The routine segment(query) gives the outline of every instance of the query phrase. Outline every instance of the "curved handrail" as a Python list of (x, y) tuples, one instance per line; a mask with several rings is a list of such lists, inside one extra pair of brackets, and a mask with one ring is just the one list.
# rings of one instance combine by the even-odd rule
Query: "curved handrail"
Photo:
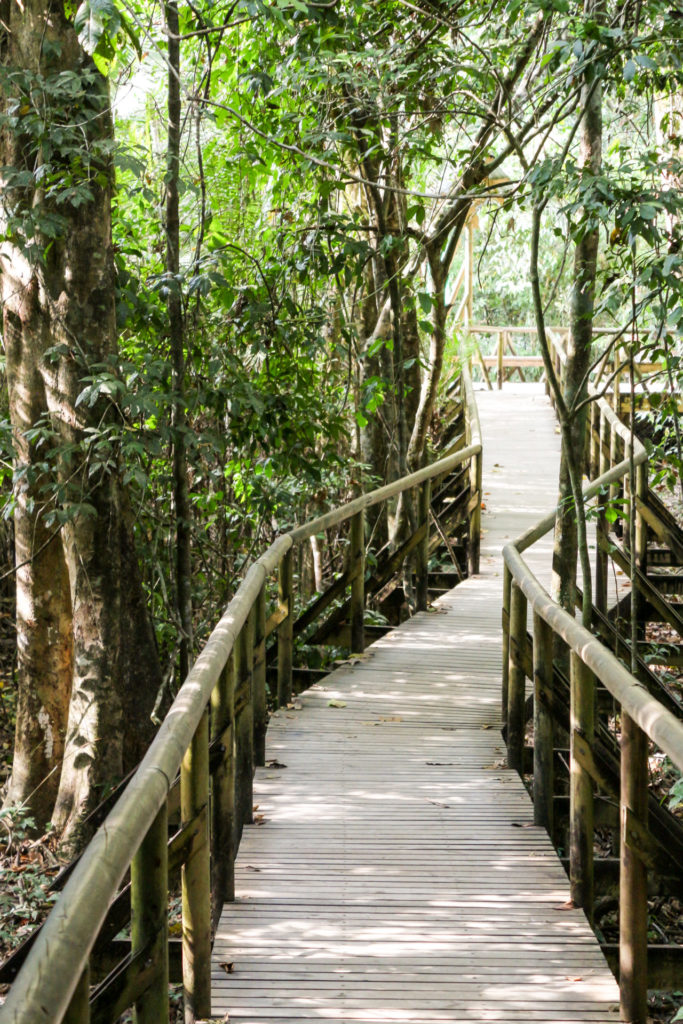
[(278, 537), (249, 570), (196, 660), (135, 774), (83, 853), (13, 983), (0, 1014), (2, 1024), (57, 1024), (67, 1011), (111, 903), (125, 875), (169, 795), (169, 791), (204, 716), (208, 704), (251, 613), (255, 610), (267, 577), (277, 569), (293, 546), (329, 527), (355, 518), (361, 512), (401, 493), (451, 472), (454, 468), (470, 460), (478, 464), (479, 480), (481, 476), (481, 431), (469, 374), (463, 371), (463, 382), (471, 444), (397, 481), (363, 495)]
[[(683, 771), (683, 723), (646, 690), (606, 646), (549, 596), (521, 554), (554, 528), (557, 510), (552, 511), (523, 535), (503, 548), (505, 629), (504, 699), (506, 703), (510, 762), (522, 770), (523, 718), (525, 678), (530, 672), (523, 654), (527, 641), (527, 601), (533, 609), (534, 747), (534, 821), (553, 830), (553, 729), (550, 708), (552, 701), (554, 640), (559, 638), (569, 650), (571, 667), (570, 724), (570, 877), (573, 900), (592, 916), (593, 886), (593, 832), (592, 785), (603, 781), (594, 765), (592, 749), (594, 704), (593, 676), (621, 705), (621, 778), (620, 809), (621, 843), (620, 900), (621, 912), (619, 970), (622, 1019), (645, 1020), (647, 997), (647, 888), (645, 871), (647, 822), (647, 742), (648, 738)], [(627, 457), (602, 472), (583, 492), (588, 501), (627, 476), (632, 462), (636, 468), (636, 493), (641, 500), (647, 493), (647, 451), (636, 437), (631, 454), (631, 434), (602, 396), (593, 398), (593, 433), (599, 440), (593, 462), (602, 466), (617, 459), (621, 444)], [(548, 332), (557, 369), (567, 359), (559, 338)], [(643, 545), (646, 533), (635, 524)]]

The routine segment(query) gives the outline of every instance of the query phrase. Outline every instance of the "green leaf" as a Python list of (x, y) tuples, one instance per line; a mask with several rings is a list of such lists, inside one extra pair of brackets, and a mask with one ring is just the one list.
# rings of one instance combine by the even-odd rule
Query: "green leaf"
[(118, 31), (121, 25), (121, 20), (113, 0), (84, 0), (76, 14), (74, 22), (74, 27), (84, 50), (91, 55), (95, 53), (102, 37), (105, 33), (109, 35)]
[(655, 207), (650, 204), (642, 204), (640, 207), (640, 216), (645, 220), (653, 220), (656, 216), (657, 211)]
[(632, 59), (628, 59), (624, 67), (623, 76), (625, 81), (630, 83), (634, 79), (636, 72), (636, 64)]

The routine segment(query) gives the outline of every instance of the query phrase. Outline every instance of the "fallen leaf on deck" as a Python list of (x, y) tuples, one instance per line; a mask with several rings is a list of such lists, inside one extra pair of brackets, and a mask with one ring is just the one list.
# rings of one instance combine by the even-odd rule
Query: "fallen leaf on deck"
[(246, 865), (246, 870), (257, 872), (261, 872), (261, 869), (257, 867), (249, 865)]
[(278, 761), (277, 759), (273, 759), (266, 762), (266, 767), (272, 769), (286, 769), (287, 765)]
[(328, 702), (328, 707), (337, 708), (343, 708), (347, 707), (346, 702), (336, 699), (333, 699)]
[(265, 823), (266, 819), (264, 814), (258, 814), (254, 815), (253, 822), (255, 825), (261, 825)]
[(233, 973), (235, 968), (234, 962), (222, 962), (219, 966), (227, 973)]
[(493, 727), (489, 724), (485, 724), (480, 727), (484, 730), (488, 730), (492, 728)]
[(560, 910), (568, 910), (575, 909), (574, 901), (570, 899), (562, 905), (556, 907), (555, 909)]

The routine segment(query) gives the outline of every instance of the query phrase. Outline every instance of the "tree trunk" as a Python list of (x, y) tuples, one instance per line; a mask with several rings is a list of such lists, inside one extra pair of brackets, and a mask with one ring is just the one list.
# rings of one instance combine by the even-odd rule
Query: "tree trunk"
[[(575, 247), (573, 279), (570, 312), (570, 327), (566, 366), (562, 384), (568, 418), (563, 437), (558, 500), (559, 510), (556, 523), (554, 540), (552, 593), (562, 606), (573, 612), (575, 606), (577, 554), (581, 554), (584, 578), (588, 559), (587, 549), (579, 551), (577, 520), (583, 516), (583, 510), (576, 507), (571, 478), (573, 473), (580, 483), (584, 468), (586, 407), (577, 415), (573, 410), (587, 395), (587, 376), (590, 363), (599, 232), (596, 227), (584, 231)], [(593, 69), (589, 64), (582, 92), (583, 123), (582, 127), (580, 161), (583, 180), (600, 173), (602, 144), (602, 97), (600, 85), (595, 79)], [(584, 580), (584, 593), (590, 593), (590, 571)], [(596, 5), (588, 0), (587, 16)]]
[(184, 679), (190, 668), (193, 636), (191, 536), (191, 514), (187, 460), (185, 390), (185, 329), (179, 273), (180, 259), (179, 179), (181, 102), (180, 95), (180, 51), (178, 6), (176, 0), (171, 0), (164, 5), (168, 36), (168, 127), (166, 189), (166, 269), (169, 280), (168, 304), (169, 332), (173, 370), (173, 482), (176, 528), (176, 599), (178, 622), (181, 635), (180, 646), (180, 679)]
[[(46, 133), (76, 121), (81, 145), (46, 148), (44, 138), (5, 131), (0, 141), (2, 165), (29, 172), (40, 165), (58, 192), (62, 180), (82, 190), (77, 203), (64, 196), (58, 207), (46, 199), (38, 184), (5, 190), (2, 214), (14, 229), (0, 249), (0, 281), (14, 357), (8, 361), (8, 379), (19, 460), (31, 459), (26, 426), (46, 422), (53, 453), (40, 486), (50, 501), (43, 509), (21, 499), (16, 510), (17, 559), (30, 558), (30, 571), (18, 571), (18, 648), (31, 653), (22, 666), (17, 731), (21, 747), (10, 790), (18, 798), (31, 712), (50, 690), (60, 710), (53, 712), (65, 747), (52, 821), (72, 846), (81, 842), (81, 821), (110, 786), (138, 761), (153, 734), (150, 716), (161, 675), (135, 563), (131, 520), (121, 479), (118, 412), (106, 394), (78, 402), (85, 386), (104, 370), (114, 371), (116, 359), (114, 270), (110, 217), (113, 171), (110, 160), (112, 129), (106, 83), (81, 49), (69, 17), (47, 0), (27, 0), (22, 10), (13, 3), (5, 12), (4, 65), (35, 74), (42, 104), (49, 96), (53, 105), (46, 118)], [(60, 101), (60, 83), (80, 78), (78, 100)], [(43, 515), (52, 508), (61, 527), (60, 539), (41, 544), (51, 529)], [(50, 240), (40, 235), (41, 223), (58, 212), (62, 220)], [(50, 638), (50, 628), (59, 640), (48, 658), (36, 657)], [(48, 814), (47, 800), (40, 813)]]

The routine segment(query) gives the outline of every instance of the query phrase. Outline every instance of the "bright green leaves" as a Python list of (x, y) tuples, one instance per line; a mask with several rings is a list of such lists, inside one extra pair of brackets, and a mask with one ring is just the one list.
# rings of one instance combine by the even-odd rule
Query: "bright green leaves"
[(141, 49), (136, 32), (128, 19), (113, 0), (83, 0), (75, 15), (74, 26), (83, 49), (92, 56), (97, 67), (103, 75), (108, 76), (119, 52), (126, 40), (130, 42), (140, 57)]

